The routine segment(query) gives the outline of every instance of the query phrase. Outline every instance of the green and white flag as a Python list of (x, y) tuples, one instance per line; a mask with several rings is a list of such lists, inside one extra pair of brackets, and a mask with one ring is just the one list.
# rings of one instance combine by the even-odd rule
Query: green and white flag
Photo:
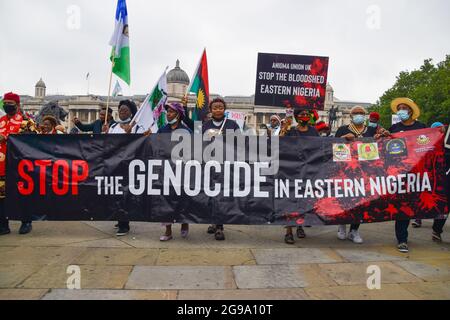
[(122, 87), (121, 87), (119, 82), (120, 81), (116, 80), (116, 85), (115, 83), (114, 89), (112, 93), (113, 98), (114, 97), (118, 97), (117, 96), (122, 93)]
[(4, 99), (0, 99), (0, 117), (4, 117), (3, 116), (7, 114), (5, 113), (3, 105), (4, 105), (3, 100)]
[(151, 129), (152, 133), (156, 133), (159, 129), (167, 124), (165, 111), (164, 107), (168, 97), (167, 94), (167, 77), (166, 75), (167, 67), (163, 74), (160, 78), (157, 84), (152, 91), (146, 98), (142, 104), (140, 108), (136, 114), (132, 122), (136, 125), (143, 128), (144, 132)]
[(110, 59), (114, 62), (112, 72), (129, 85), (130, 85), (130, 51), (129, 42), (128, 19), (126, 0), (118, 0), (115, 20), (116, 20), (114, 33), (109, 43), (112, 47), (112, 51)]

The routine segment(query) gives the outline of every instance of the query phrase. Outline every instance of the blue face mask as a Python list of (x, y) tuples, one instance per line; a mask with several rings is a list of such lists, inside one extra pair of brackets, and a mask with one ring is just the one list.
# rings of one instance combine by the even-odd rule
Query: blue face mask
[(355, 125), (359, 125), (363, 124), (366, 120), (366, 116), (364, 115), (355, 115), (354, 117), (353, 115), (353, 120), (352, 120)]
[(409, 119), (410, 117), (409, 112), (406, 110), (400, 110), (397, 112), (397, 116), (401, 119), (399, 120), (405, 121)]
[(373, 122), (369, 122), (368, 126), (370, 127), (377, 128), (378, 126), (378, 124)]

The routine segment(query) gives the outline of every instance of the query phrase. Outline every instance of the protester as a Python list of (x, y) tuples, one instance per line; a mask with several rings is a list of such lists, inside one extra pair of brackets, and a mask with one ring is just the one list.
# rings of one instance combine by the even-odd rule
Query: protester
[[(281, 129), (280, 136), (300, 137), (313, 136), (319, 137), (319, 135), (316, 129), (309, 124), (313, 115), (313, 112), (306, 109), (296, 108), (294, 111), (294, 116), (297, 123), (297, 127), (291, 127), (288, 121), (285, 122), (283, 128)], [(286, 232), (284, 241), (288, 244), (295, 244), (293, 233), (292, 226), (286, 226)], [(298, 226), (296, 234), (298, 238), (305, 238), (306, 236), (303, 226)]]
[[(349, 125), (345, 125), (339, 128), (334, 136), (338, 138), (343, 138), (349, 141), (352, 141), (358, 138), (367, 137), (374, 137), (376, 134), (377, 128), (372, 126), (366, 126), (367, 116), (367, 112), (363, 107), (359, 106), (354, 106), (350, 112), (351, 122)], [(349, 239), (350, 240), (357, 244), (362, 244), (363, 240), (359, 233), (360, 224), (351, 224), (349, 233), (347, 234), (346, 225), (340, 225), (338, 229), (338, 233), (337, 235), (338, 239), (343, 240)]]
[[(202, 129), (202, 133), (211, 136), (215, 136), (227, 134), (227, 130), (240, 131), (240, 127), (236, 122), (225, 117), (226, 106), (226, 102), (221, 98), (217, 98), (212, 100), (209, 106), (212, 115), (212, 119), (204, 123)], [(225, 240), (224, 229), (223, 225), (210, 225), (207, 230), (208, 234), (215, 234), (215, 239), (219, 241)]]
[(45, 116), (42, 120), (42, 126), (40, 127), (42, 135), (43, 134), (62, 134), (65, 133), (61, 131), (56, 128), (58, 127), (56, 118), (53, 116), (47, 115), (49, 116)]
[[(170, 103), (165, 106), (166, 111), (166, 115), (168, 124), (165, 126), (159, 129), (157, 133), (171, 133), (176, 130), (184, 130), (190, 133), (193, 131), (186, 126), (182, 124), (182, 122), (185, 116), (185, 111), (182, 105), (178, 103)], [(173, 239), (172, 232), (172, 223), (162, 223), (166, 228), (165, 234), (160, 237), (160, 241), (169, 241)], [(185, 222), (181, 227), (181, 238), (187, 238), (189, 231), (189, 225)]]
[(331, 131), (328, 125), (323, 121), (320, 121), (316, 123), (315, 127), (321, 137), (328, 137), (331, 133)]
[[(99, 115), (99, 119), (89, 124), (84, 124), (77, 118), (73, 118), (73, 122), (78, 129), (83, 132), (91, 132), (94, 134), (101, 134), (103, 126), (105, 123), (106, 112), (106, 108), (102, 108)], [(111, 109), (113, 108), (108, 108), (108, 119), (107, 121), (110, 128), (115, 122), (112, 115), (113, 110)]]
[[(102, 131), (111, 134), (143, 134), (144, 130), (141, 126), (137, 126), (132, 127), (131, 124), (133, 118), (137, 112), (137, 106), (133, 101), (129, 100), (124, 100), (119, 102), (119, 118), (120, 120), (114, 123), (110, 127), (108, 124), (103, 126)], [(130, 230), (129, 220), (120, 220), (116, 226), (118, 229), (116, 236), (124, 236), (128, 234)]]
[[(6, 165), (6, 151), (7, 144), (6, 142), (10, 134), (17, 134), (21, 133), (21, 128), (26, 128), (28, 129), (34, 127), (34, 123), (23, 123), (31, 120), (23, 117), (20, 111), (20, 96), (11, 92), (5, 94), (3, 100), (4, 105), (3, 106), (6, 115), (0, 118), (0, 235), (5, 235), (10, 233), (9, 223), (5, 209), (5, 205)], [(23, 235), (32, 232), (32, 221), (23, 221), (19, 230), (19, 234)]]
[(270, 136), (277, 136), (280, 134), (281, 128), (281, 118), (277, 115), (272, 115), (270, 118), (270, 127), (268, 128), (268, 132)]
[[(443, 241), (441, 236), (443, 232), (443, 228), (447, 220), (448, 219), (435, 219), (432, 228), (433, 232), (432, 233), (432, 240), (439, 243)], [(450, 171), (450, 149), (445, 149), (446, 164), (446, 168), (445, 170), (447, 174), (448, 175)], [(431, 128), (445, 128), (444, 124), (440, 122), (436, 122), (431, 125)], [(448, 201), (450, 205), (450, 185), (447, 190), (448, 194)]]
[[(408, 98), (398, 98), (392, 101), (391, 106), (393, 113), (398, 115), (401, 121), (398, 123), (393, 125), (389, 130), (391, 133), (395, 133), (407, 131), (417, 130), (426, 128), (426, 125), (417, 120), (420, 115), (420, 108), (415, 102)], [(408, 242), (408, 227), (410, 223), (410, 220), (396, 220), (395, 225), (395, 230), (396, 236), (398, 243), (398, 250), (403, 253), (409, 253)]]

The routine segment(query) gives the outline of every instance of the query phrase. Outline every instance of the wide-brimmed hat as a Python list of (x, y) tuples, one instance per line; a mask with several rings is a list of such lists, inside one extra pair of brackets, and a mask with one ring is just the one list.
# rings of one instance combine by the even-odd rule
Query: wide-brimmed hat
[(411, 117), (414, 121), (415, 120), (419, 118), (421, 113), (420, 110), (419, 106), (412, 100), (408, 98), (398, 98), (394, 100), (393, 100), (391, 104), (391, 108), (394, 114), (398, 112), (398, 106), (402, 104), (404, 104), (408, 106), (412, 109), (413, 112)]

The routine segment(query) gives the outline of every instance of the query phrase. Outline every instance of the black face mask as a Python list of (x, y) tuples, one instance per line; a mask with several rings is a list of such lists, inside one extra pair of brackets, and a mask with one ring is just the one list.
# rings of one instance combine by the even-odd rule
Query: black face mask
[(15, 114), (17, 110), (17, 106), (12, 104), (4, 104), (4, 111), (9, 115), (11, 115)]

